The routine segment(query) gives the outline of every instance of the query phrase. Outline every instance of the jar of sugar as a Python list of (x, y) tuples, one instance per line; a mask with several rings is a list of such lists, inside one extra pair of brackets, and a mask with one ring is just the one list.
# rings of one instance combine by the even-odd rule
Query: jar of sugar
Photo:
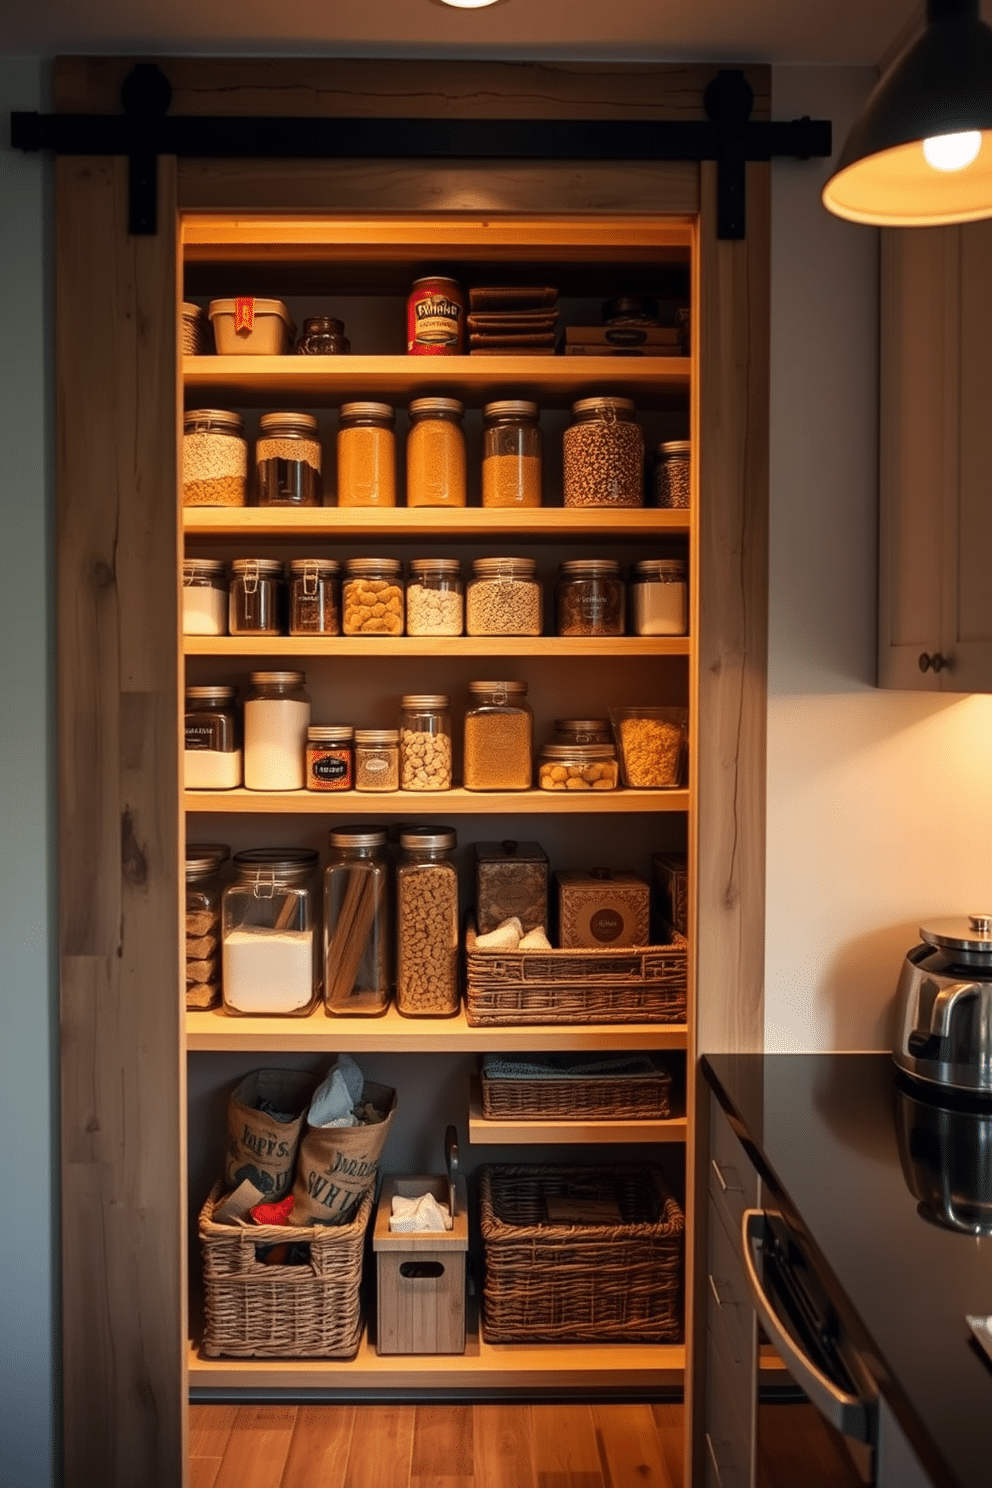
[(269, 848), (242, 851), (233, 856), (234, 880), (224, 889), (222, 905), (222, 978), (224, 1010), (237, 1015), (304, 1015), (312, 1009), (319, 989), (318, 961), (315, 955), (315, 898), (318, 852), (309, 849)]
[(182, 632), (186, 635), (202, 635), (221, 636), (227, 634), (228, 606), (228, 594), (225, 563), (218, 560), (188, 559), (183, 561), (182, 616)]
[(310, 723), (310, 700), (304, 689), (305, 674), (297, 671), (259, 671), (250, 673), (251, 689), (244, 704), (244, 782), (247, 789), (265, 791), (303, 790), (305, 786), (307, 733)]

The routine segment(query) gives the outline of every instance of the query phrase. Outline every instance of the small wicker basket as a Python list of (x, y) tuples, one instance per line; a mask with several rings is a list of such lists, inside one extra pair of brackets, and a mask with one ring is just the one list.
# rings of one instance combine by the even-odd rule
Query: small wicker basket
[[(508, 1056), (509, 1063), (498, 1057), (486, 1057), (480, 1073), (483, 1118), (490, 1120), (538, 1120), (547, 1119), (596, 1121), (643, 1120), (665, 1120), (671, 1117), (672, 1073), (651, 1057), (642, 1062), (651, 1067), (631, 1072), (620, 1069), (610, 1073), (561, 1068), (560, 1061), (550, 1057), (532, 1056), (529, 1069), (521, 1057)], [(516, 1065), (524, 1074), (516, 1076)]]

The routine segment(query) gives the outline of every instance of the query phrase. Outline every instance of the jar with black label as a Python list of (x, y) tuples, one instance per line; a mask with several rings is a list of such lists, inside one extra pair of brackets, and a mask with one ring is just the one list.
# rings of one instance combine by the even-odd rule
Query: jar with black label
[(223, 1005), (227, 1012), (243, 1015), (262, 1014), (305, 1015), (313, 1005), (319, 986), (320, 961), (316, 953), (316, 909), (315, 894), (318, 853), (312, 849), (255, 849), (237, 853), (234, 858), (235, 880), (224, 889), (222, 904), (223, 959)]
[(542, 501), (542, 444), (538, 404), (524, 400), (499, 400), (485, 405), (484, 412), (482, 479), (482, 506), (488, 508), (539, 508)]
[(355, 787), (356, 791), (390, 792), (399, 790), (399, 731), (395, 729), (355, 729), (354, 759)]
[(691, 441), (666, 441), (658, 446), (654, 456), (653, 473), (654, 494), (656, 505), (661, 508), (686, 509), (690, 506), (691, 483)]
[(238, 716), (235, 705), (236, 691), (232, 686), (190, 686), (185, 690), (184, 747), (184, 785), (187, 790), (225, 790), (237, 788), (242, 784), (243, 760)]
[(306, 759), (306, 788), (315, 791), (333, 791), (353, 789), (353, 727), (341, 725), (311, 725), (307, 732)]
[(400, 735), (400, 789), (412, 791), (437, 791), (450, 789), (452, 784), (452, 745), (450, 699), (444, 694), (404, 695), (401, 700)]
[(317, 419), (309, 414), (294, 412), (273, 412), (261, 416), (256, 447), (257, 504), (261, 506), (306, 507), (320, 506), (321, 501), (321, 450)]
[(685, 635), (688, 628), (688, 593), (685, 562), (680, 559), (642, 560), (634, 565), (631, 589), (631, 608), (633, 627), (636, 634), (644, 636)]
[(284, 599), (283, 567), (280, 561), (260, 558), (242, 558), (233, 560), (231, 566), (232, 574), (229, 591), (229, 605), (228, 622), (230, 635), (279, 635), (283, 633), (283, 617)]
[(375, 1015), (385, 1012), (390, 999), (393, 961), (392, 921), (390, 912), (391, 872), (386, 830), (372, 825), (334, 828), (329, 835), (331, 858), (324, 877), (324, 1004), (328, 1015)]
[(185, 875), (185, 962), (186, 982), (185, 1005), (188, 1010), (206, 1010), (218, 1005), (221, 995), (221, 902), (223, 886), (220, 869), (230, 855), (230, 848), (223, 844), (188, 844), (186, 848)]
[(643, 431), (636, 420), (634, 403), (629, 399), (613, 396), (584, 398), (572, 405), (573, 421), (563, 435), (563, 482), (564, 504), (569, 507), (639, 507), (643, 505), (644, 461)]
[(470, 681), (469, 686), (470, 699), (464, 722), (464, 749), (463, 776), (465, 789), (483, 791), (528, 790), (532, 783), (533, 715), (527, 700), (528, 683), (520, 681)]
[(561, 636), (618, 636), (624, 633), (625, 586), (620, 576), (620, 566), (617, 561), (604, 559), (583, 559), (563, 562), (560, 566), (560, 577), (556, 593), (557, 631)]
[(301, 558), (290, 560), (289, 607), (289, 635), (336, 635), (340, 633), (339, 565), (334, 559)]

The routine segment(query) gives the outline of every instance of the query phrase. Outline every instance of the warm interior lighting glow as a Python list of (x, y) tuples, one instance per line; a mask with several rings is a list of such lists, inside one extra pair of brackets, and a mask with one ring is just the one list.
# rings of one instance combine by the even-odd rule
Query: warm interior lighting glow
[(441, 0), (441, 3), (458, 8), (464, 8), (468, 9), (481, 8), (498, 2), (495, 0)]
[(981, 146), (981, 133), (976, 130), (935, 136), (925, 139), (923, 143), (923, 153), (928, 164), (936, 170), (945, 171), (959, 171), (970, 165), (978, 156)]

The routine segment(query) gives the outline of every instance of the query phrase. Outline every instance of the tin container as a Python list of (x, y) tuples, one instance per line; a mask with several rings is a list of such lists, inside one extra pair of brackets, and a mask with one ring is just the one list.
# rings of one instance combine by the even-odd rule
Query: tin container
[(464, 345), (465, 304), (460, 285), (453, 279), (432, 275), (414, 281), (408, 301), (407, 332), (407, 352), (412, 355), (457, 355), (462, 353)]

